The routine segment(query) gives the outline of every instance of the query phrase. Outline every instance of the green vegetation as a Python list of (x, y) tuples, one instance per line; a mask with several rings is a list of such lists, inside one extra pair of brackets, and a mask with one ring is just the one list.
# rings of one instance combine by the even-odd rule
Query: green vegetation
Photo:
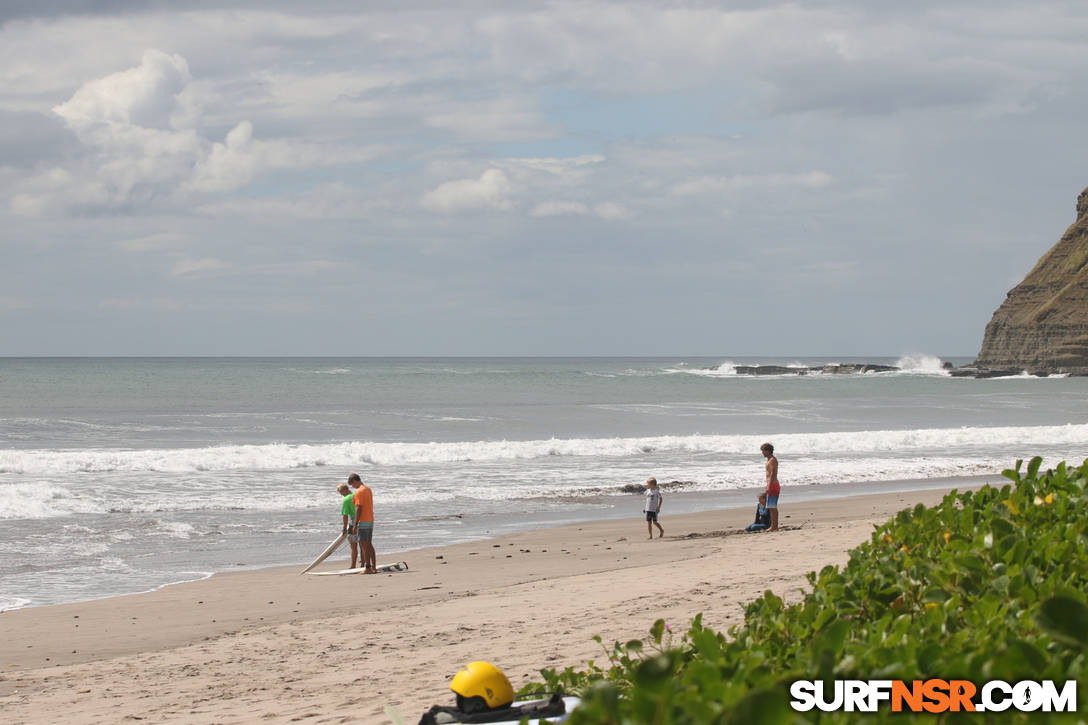
[[(1004, 474), (1013, 484), (947, 495), (939, 506), (908, 509), (875, 530), (870, 540), (852, 551), (848, 564), (808, 574), (811, 589), (799, 603), (788, 605), (770, 591), (746, 606), (744, 623), (723, 634), (703, 626), (699, 615), (676, 641), (663, 621), (655, 622), (647, 639), (613, 645), (606, 668), (590, 662), (585, 670), (541, 670), (543, 681), (523, 688), (579, 693), (584, 699), (568, 723), (651, 723), (662, 725), (727, 723), (990, 722), (1085, 721), (1088, 665), (1088, 461), (1078, 468), (1057, 467), (1040, 475), (1038, 457), (1021, 473), (1022, 461)], [(789, 689), (794, 680), (879, 679), (924, 680), (932, 677), (973, 681), (1078, 680), (1078, 714), (1002, 713), (891, 714), (886, 703), (878, 713), (791, 711)]]

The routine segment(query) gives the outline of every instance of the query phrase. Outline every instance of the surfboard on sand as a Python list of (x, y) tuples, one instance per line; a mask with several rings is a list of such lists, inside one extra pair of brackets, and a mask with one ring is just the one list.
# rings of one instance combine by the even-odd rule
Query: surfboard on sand
[(347, 538), (347, 534), (341, 533), (312, 563), (300, 573), (305, 574), (320, 564), (337, 550)]
[[(397, 571), (406, 571), (408, 568), (407, 562), (402, 561), (378, 565), (377, 568), (378, 573), (389, 573)], [(312, 575), (325, 576), (357, 574), (361, 574), (364, 570), (363, 568), (357, 568), (353, 569), (347, 569), (334, 571), (312, 572)]]

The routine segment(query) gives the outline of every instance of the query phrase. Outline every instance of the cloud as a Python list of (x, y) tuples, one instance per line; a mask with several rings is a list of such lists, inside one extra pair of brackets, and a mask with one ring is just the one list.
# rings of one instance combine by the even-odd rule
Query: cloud
[(454, 212), (474, 210), (493, 209), (503, 211), (510, 210), (513, 206), (510, 196), (512, 191), (510, 182), (506, 173), (499, 169), (492, 168), (483, 172), (478, 179), (464, 179), (446, 182), (424, 195), (421, 202), (423, 207), (433, 212)]
[(259, 163), (252, 137), (253, 130), (251, 122), (243, 121), (228, 133), (223, 143), (214, 143), (210, 152), (199, 160), (191, 184), (193, 188), (199, 191), (227, 191), (244, 185), (252, 179)]
[(623, 205), (612, 202), (600, 202), (591, 206), (583, 202), (569, 201), (545, 201), (535, 205), (530, 212), (530, 216), (539, 217), (564, 216), (575, 215), (594, 215), (604, 220), (611, 221), (629, 218), (632, 214), (630, 210)]
[(189, 277), (202, 276), (230, 269), (233, 266), (228, 262), (215, 258), (201, 258), (197, 259), (183, 259), (175, 262), (170, 271), (171, 276), (176, 277)]
[(173, 232), (156, 232), (137, 237), (119, 240), (114, 245), (119, 249), (126, 252), (139, 253), (162, 250), (177, 246), (185, 240), (186, 236)]
[(154, 48), (144, 52), (141, 65), (85, 83), (67, 102), (55, 106), (53, 111), (79, 133), (101, 130), (100, 124), (168, 128), (170, 116), (177, 106), (177, 97), (192, 79), (186, 59), (176, 54), (167, 54)]
[[(380, 191), (373, 189), (361, 189), (336, 182), (317, 185), (305, 191), (275, 195), (266, 194), (255, 198), (232, 197), (224, 199), (218, 198), (201, 203), (193, 207), (194, 212), (204, 217), (234, 219), (275, 219), (281, 221), (312, 221), (336, 219), (364, 219), (379, 215), (387, 216), (395, 210), (403, 210), (405, 205), (399, 205), (391, 198), (383, 198)], [(412, 208), (417, 205), (413, 199)]]
[(531, 216), (541, 217), (571, 215), (584, 215), (589, 213), (589, 208), (585, 203), (568, 201), (549, 201), (538, 203), (530, 212)]
[(833, 179), (830, 174), (820, 171), (811, 171), (798, 173), (782, 173), (751, 175), (719, 176), (705, 176), (686, 180), (673, 185), (671, 192), (678, 196), (687, 196), (709, 194), (726, 194), (746, 189), (759, 188), (770, 189), (786, 187), (797, 187), (813, 189), (822, 188), (832, 183)]
[(80, 141), (79, 153), (58, 166), (30, 173), (20, 182), (8, 205), (14, 213), (25, 215), (40, 215), (80, 209), (115, 208), (138, 204), (150, 207), (189, 206), (191, 196), (229, 192), (244, 186), (263, 173), (276, 169), (298, 169), (366, 163), (384, 154), (382, 147), (316, 143), (305, 140), (284, 139), (258, 140), (251, 121), (239, 120), (221, 141), (213, 141), (197, 133), (202, 105), (196, 98), (187, 61), (181, 56), (150, 49), (143, 54), (140, 65), (84, 83), (66, 102), (53, 106), (53, 112)]
[(632, 214), (625, 206), (612, 202), (603, 202), (594, 205), (593, 210), (596, 215), (605, 220), (616, 220), (628, 218)]

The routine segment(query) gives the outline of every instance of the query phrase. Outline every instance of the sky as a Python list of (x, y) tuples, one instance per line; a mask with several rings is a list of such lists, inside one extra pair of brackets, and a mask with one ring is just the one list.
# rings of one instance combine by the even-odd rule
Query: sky
[(676, 355), (974, 356), (996, 307), (1074, 220), (1075, 197), (1087, 185), (1088, 5), (1076, 2), (676, 2), (236, 2), (12, 1), (0, 8), (0, 355)]

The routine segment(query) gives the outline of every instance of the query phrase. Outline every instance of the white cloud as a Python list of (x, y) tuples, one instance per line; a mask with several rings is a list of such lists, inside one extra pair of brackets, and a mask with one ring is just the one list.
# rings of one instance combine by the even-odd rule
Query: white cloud
[(382, 147), (316, 143), (286, 139), (257, 140), (251, 121), (238, 121), (221, 142), (213, 142), (197, 133), (205, 91), (195, 91), (187, 62), (182, 56), (151, 49), (144, 53), (140, 65), (84, 83), (67, 101), (52, 108), (81, 142), (84, 154), (61, 166), (37, 172), (18, 182), (8, 205), (15, 214), (40, 215), (81, 208), (114, 207), (132, 204), (188, 206), (190, 194), (221, 193), (242, 187), (269, 169), (298, 169), (368, 162), (384, 153)]
[(816, 189), (827, 186), (833, 182), (831, 175), (821, 171), (812, 171), (791, 174), (780, 173), (753, 175), (713, 176), (705, 176), (686, 180), (673, 185), (672, 194), (679, 196), (684, 196), (708, 194), (726, 194), (752, 188), (765, 188), (798, 187)]
[(259, 162), (255, 150), (252, 137), (253, 130), (251, 122), (243, 121), (233, 128), (227, 135), (224, 142), (213, 144), (210, 152), (199, 160), (191, 183), (193, 188), (199, 191), (226, 191), (242, 186), (251, 180)]
[(162, 128), (169, 127), (169, 117), (175, 111), (177, 97), (192, 79), (186, 60), (177, 54), (169, 54), (150, 48), (144, 54), (140, 65), (86, 83), (66, 102), (53, 107), (54, 112), (79, 132), (100, 123)]
[(540, 217), (570, 215), (584, 215), (589, 213), (589, 208), (585, 203), (569, 201), (548, 201), (539, 203), (530, 211), (530, 216)]
[(499, 169), (492, 168), (483, 172), (478, 179), (464, 179), (446, 182), (424, 195), (421, 203), (426, 209), (437, 212), (453, 212), (484, 209), (509, 210), (513, 205), (511, 199), (511, 185), (506, 173)]
[(226, 270), (232, 267), (231, 263), (215, 258), (200, 258), (198, 259), (182, 259), (176, 262), (172, 267), (170, 271), (171, 276), (178, 277), (184, 277), (201, 276)]
[(611, 221), (625, 219), (631, 217), (631, 211), (623, 205), (612, 202), (600, 202), (591, 206), (583, 202), (569, 201), (547, 201), (536, 204), (530, 212), (530, 216), (541, 217), (575, 215), (587, 215), (592, 214), (604, 220)]
[(185, 236), (174, 232), (158, 232), (117, 241), (114, 246), (123, 251), (138, 253), (161, 250), (176, 246), (184, 241)]
[(569, 179), (574, 178), (581, 179), (594, 167), (603, 163), (607, 158), (600, 154), (587, 154), (573, 157), (543, 157), (505, 158), (496, 164), (510, 170), (543, 172)]
[(618, 220), (628, 218), (632, 213), (623, 205), (612, 202), (603, 202), (594, 205), (593, 212), (602, 219), (609, 220)]
[(382, 198), (372, 189), (362, 189), (350, 187), (341, 183), (330, 183), (316, 186), (306, 191), (273, 196), (265, 195), (255, 198), (238, 198), (216, 199), (196, 205), (192, 210), (199, 215), (213, 218), (274, 219), (290, 222), (338, 219), (365, 219), (377, 214), (388, 216), (392, 211), (403, 208), (391, 199)]

